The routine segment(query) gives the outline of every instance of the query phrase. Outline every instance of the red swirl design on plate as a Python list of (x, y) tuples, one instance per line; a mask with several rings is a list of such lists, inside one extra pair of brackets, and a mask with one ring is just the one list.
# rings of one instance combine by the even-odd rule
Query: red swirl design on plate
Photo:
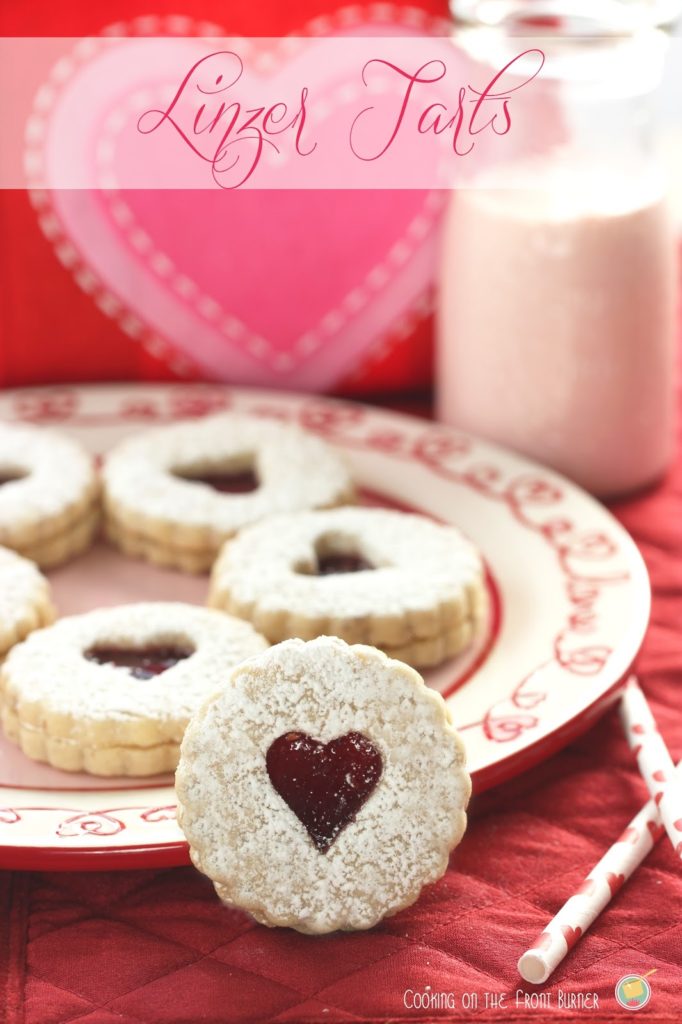
[(73, 816), (60, 823), (56, 830), (56, 834), (60, 837), (72, 837), (83, 835), (110, 836), (117, 834), (125, 829), (125, 824), (119, 819), (105, 812), (85, 812)]
[(435, 432), (430, 432), (414, 442), (412, 448), (412, 455), (419, 461), (428, 465), (440, 464), (444, 459), (467, 454), (470, 450), (472, 444), (468, 438), (450, 432), (439, 434)]
[(363, 421), (365, 417), (365, 410), (358, 406), (347, 405), (339, 403), (332, 405), (325, 403), (310, 402), (301, 406), (299, 414), (300, 425), (305, 429), (327, 435), (331, 432), (335, 433), (338, 428), (357, 424)]
[(403, 447), (404, 439), (400, 431), (389, 429), (376, 431), (368, 437), (368, 442), (373, 449), (388, 454), (399, 454)]
[(152, 421), (157, 420), (160, 416), (160, 410), (158, 402), (148, 398), (143, 399), (133, 398), (122, 403), (120, 414), (122, 419), (137, 421), (146, 419)]
[(571, 650), (563, 650), (562, 646), (566, 640), (572, 638), (572, 631), (575, 627), (571, 626), (558, 635), (554, 645), (556, 660), (563, 668), (575, 675), (593, 676), (600, 673), (605, 667), (612, 652), (612, 648), (604, 645), (586, 646)]
[(169, 411), (171, 418), (194, 418), (225, 411), (230, 409), (232, 405), (232, 398), (224, 389), (206, 392), (198, 392), (191, 389), (183, 390), (178, 393), (171, 393)]
[(492, 741), (502, 743), (517, 739), (524, 732), (538, 725), (538, 717), (528, 715), (508, 715), (504, 717), (496, 715), (494, 711), (487, 713), (483, 720), (483, 730), (486, 737)]
[(563, 492), (556, 483), (532, 475), (524, 475), (511, 481), (507, 486), (507, 500), (511, 507), (516, 509), (522, 516), (525, 506), (542, 506), (553, 505), (563, 499)]
[(53, 391), (24, 392), (13, 397), (13, 410), (18, 419), (33, 421), (63, 421), (71, 419), (76, 415), (80, 402), (80, 397), (76, 391), (65, 389), (61, 389)]
[(143, 821), (151, 823), (155, 823), (163, 821), (176, 820), (177, 810), (177, 805), (165, 805), (167, 806), (155, 807), (143, 812), (140, 816)]
[(84, 812), (71, 808), (48, 806), (32, 806), (13, 808), (5, 807), (0, 809), (0, 825), (11, 825), (21, 821), (25, 822), (38, 815), (70, 815), (57, 823), (55, 833), (61, 838), (75, 838), (89, 835), (104, 836), (115, 836), (140, 820), (152, 825), (176, 820), (177, 805), (150, 806), (130, 806), (132, 805)]
[(458, 725), (459, 730), (463, 731), (480, 726), (486, 738), (494, 742), (503, 743), (518, 739), (525, 731), (535, 728), (540, 720), (538, 716), (518, 713), (536, 708), (547, 698), (547, 693), (537, 687), (536, 677), (547, 666), (543, 665), (527, 676), (512, 692), (508, 697), (489, 708), (480, 721)]

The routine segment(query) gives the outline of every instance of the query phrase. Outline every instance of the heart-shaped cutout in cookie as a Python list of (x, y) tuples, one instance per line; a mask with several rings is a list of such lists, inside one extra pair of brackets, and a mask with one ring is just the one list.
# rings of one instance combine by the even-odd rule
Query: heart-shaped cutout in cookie
[(107, 647), (95, 647), (85, 653), (85, 658), (98, 664), (127, 668), (133, 677), (144, 680), (152, 678), (165, 672), (179, 662), (189, 657), (194, 652), (190, 649), (170, 646), (160, 646), (141, 650)]
[(352, 554), (329, 554), (318, 558), (317, 569), (317, 575), (324, 576), (350, 573), (371, 570), (375, 567), (369, 561), (362, 556), (350, 553)]
[(288, 732), (276, 739), (267, 750), (266, 764), (269, 777), (274, 789), (303, 824), (319, 852), (326, 853), (339, 834), (355, 817), (375, 788), (383, 772), (383, 762), (380, 752), (369, 739), (357, 732), (350, 732), (325, 744), (302, 732)]
[(253, 492), (260, 487), (260, 481), (254, 468), (246, 468), (234, 472), (224, 471), (208, 471), (196, 474), (184, 473), (173, 474), (191, 483), (203, 484), (220, 493), (240, 495)]

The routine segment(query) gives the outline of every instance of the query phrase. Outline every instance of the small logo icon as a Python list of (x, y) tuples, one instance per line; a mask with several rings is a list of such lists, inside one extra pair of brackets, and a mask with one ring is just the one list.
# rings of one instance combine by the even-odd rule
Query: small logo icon
[(623, 977), (619, 980), (615, 988), (616, 1001), (624, 1008), (630, 1010), (640, 1010), (648, 1003), (651, 997), (651, 987), (645, 976), (631, 974)]

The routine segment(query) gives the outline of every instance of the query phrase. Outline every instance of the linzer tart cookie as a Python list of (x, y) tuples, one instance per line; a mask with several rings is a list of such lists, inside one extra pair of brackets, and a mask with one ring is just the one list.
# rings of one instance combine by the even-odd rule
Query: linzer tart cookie
[(450, 852), (464, 834), (470, 786), (462, 746), (441, 696), (427, 688), (416, 671), (371, 647), (350, 646), (337, 638), (322, 637), (310, 642), (290, 639), (234, 670), (230, 682), (193, 717), (184, 738), (176, 780), (180, 825), (189, 843), (193, 864), (212, 879), (222, 901), (248, 911), (261, 923), (311, 933), (368, 928), (414, 902), (423, 886), (444, 874)]
[(122, 443), (108, 458), (104, 470), (107, 535), (127, 554), (194, 573), (209, 570), (223, 541), (244, 527), (275, 513), (334, 506), (352, 499), (353, 490), (347, 469), (337, 455), (324, 442), (296, 427), (235, 414), (222, 414), (191, 422), (155, 429)]
[(37, 631), (11, 651), (0, 672), (0, 698), (4, 731), (28, 756), (67, 771), (85, 771), (97, 775), (148, 775), (175, 769), (180, 741), (190, 716), (208, 696), (226, 684), (231, 669), (241, 661), (263, 651), (268, 645), (247, 623), (199, 607), (177, 603), (148, 603), (107, 608), (63, 619), (48, 628)]
[(97, 477), (91, 457), (72, 440), (50, 430), (33, 426), (0, 423), (0, 544), (13, 549), (44, 568), (53, 567), (75, 556), (90, 546), (97, 529), (99, 518), (99, 489)]
[(225, 545), (214, 567), (208, 604), (247, 619), (274, 643), (290, 637), (308, 639), (324, 634), (339, 636), (350, 643), (372, 644), (398, 659), (418, 667), (432, 666), (464, 650), (482, 625), (486, 603), (483, 562), (475, 549), (455, 528), (439, 524), (425, 517), (384, 509), (353, 507), (279, 516), (246, 529)]
[(49, 584), (34, 563), (5, 548), (0, 548), (0, 658), (4, 657), (10, 648), (34, 630), (51, 623), (56, 615), (51, 598)]

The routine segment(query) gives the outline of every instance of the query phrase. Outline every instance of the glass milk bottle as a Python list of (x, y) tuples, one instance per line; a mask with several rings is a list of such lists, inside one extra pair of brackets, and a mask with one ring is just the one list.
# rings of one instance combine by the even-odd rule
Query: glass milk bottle
[[(533, 45), (542, 49), (547, 60), (536, 84), (546, 91), (543, 110), (551, 110), (552, 133), (539, 129), (534, 153), (481, 172), (471, 187), (453, 190), (444, 228), (438, 333), (438, 409), (440, 418), (456, 427), (509, 446), (559, 470), (599, 496), (616, 496), (655, 482), (664, 474), (673, 453), (676, 246), (655, 144), (655, 97), (663, 66), (665, 36), (650, 28), (625, 31), (622, 23), (595, 23), (594, 10), (634, 8), (625, 2), (509, 3), (463, 3), (464, 7), (489, 13), (476, 26), (457, 33), (470, 56), (500, 69), (511, 56)], [(589, 12), (576, 20), (577, 9)]]

